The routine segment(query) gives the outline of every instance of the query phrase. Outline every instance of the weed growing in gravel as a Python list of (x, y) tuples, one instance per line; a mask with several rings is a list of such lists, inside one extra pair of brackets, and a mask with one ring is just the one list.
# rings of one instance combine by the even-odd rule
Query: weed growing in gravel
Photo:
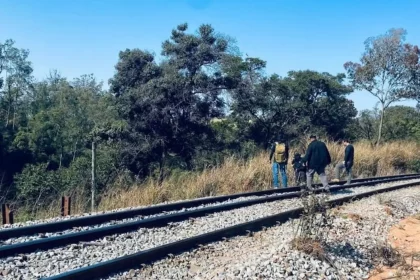
[(327, 201), (329, 199), (330, 195), (329, 191), (326, 192), (319, 195), (316, 195), (313, 191), (303, 190), (301, 197), (301, 201), (304, 209), (297, 226), (295, 233), (295, 238), (302, 240), (312, 240), (323, 243), (326, 239), (328, 235), (328, 230), (332, 225), (332, 214), (328, 212), (328, 208)]
[(324, 249), (329, 230), (332, 226), (332, 219), (333, 215), (329, 212), (327, 202), (330, 196), (329, 190), (327, 192), (317, 195), (312, 191), (306, 189), (302, 191), (301, 199), (304, 210), (298, 222), (294, 238), (291, 243), (292, 248), (306, 253), (318, 259), (329, 262), (329, 259)]
[(323, 246), (320, 242), (309, 238), (305, 238), (297, 237), (292, 240), (292, 247), (297, 250), (301, 251), (318, 259), (322, 260), (326, 260), (326, 253)]

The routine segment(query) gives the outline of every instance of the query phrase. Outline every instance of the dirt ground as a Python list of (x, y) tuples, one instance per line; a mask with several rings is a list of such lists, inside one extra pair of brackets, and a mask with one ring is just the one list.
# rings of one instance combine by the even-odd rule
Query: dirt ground
[(391, 268), (387, 267), (380, 267), (375, 270), (369, 280), (389, 280), (393, 279), (410, 280), (420, 280), (420, 215), (404, 219), (398, 224), (392, 227), (388, 235), (388, 240), (391, 246), (395, 249), (404, 257), (404, 261), (396, 267)]

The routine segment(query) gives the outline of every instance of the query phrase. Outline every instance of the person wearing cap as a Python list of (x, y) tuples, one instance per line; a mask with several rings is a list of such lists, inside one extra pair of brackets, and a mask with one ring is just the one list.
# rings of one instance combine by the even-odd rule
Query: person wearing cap
[(350, 140), (346, 139), (342, 142), (345, 147), (344, 161), (343, 161), (339, 163), (335, 166), (335, 179), (331, 181), (334, 182), (338, 182), (340, 177), (341, 170), (345, 168), (347, 175), (347, 180), (346, 184), (350, 184), (351, 183), (352, 175), (352, 170), (354, 159), (354, 148), (352, 144), (351, 146)]
[(289, 154), (289, 146), (287, 142), (283, 139), (279, 137), (278, 141), (274, 142), (271, 148), (269, 162), (272, 163), (273, 181), (273, 185), (275, 189), (279, 188), (279, 183), (278, 176), (279, 170), (282, 178), (282, 185), (285, 189), (287, 186), (287, 179), (286, 168), (288, 160)]
[(302, 161), (307, 163), (307, 185), (308, 189), (312, 189), (312, 183), (315, 171), (319, 177), (324, 188), (329, 188), (327, 177), (325, 173), (325, 168), (331, 163), (331, 159), (330, 154), (326, 145), (324, 142), (317, 140), (317, 137), (315, 135), (311, 135), (310, 138), (311, 143), (309, 144), (305, 155)]

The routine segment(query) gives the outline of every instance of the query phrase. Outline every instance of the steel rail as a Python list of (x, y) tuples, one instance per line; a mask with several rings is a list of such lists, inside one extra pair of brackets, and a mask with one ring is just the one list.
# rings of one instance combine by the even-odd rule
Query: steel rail
[[(203, 198), (147, 207), (120, 211), (77, 218), (73, 218), (56, 222), (49, 222), (35, 225), (12, 228), (10, 229), (0, 230), (0, 240), (2, 240), (41, 233), (48, 232), (56, 232), (78, 227), (95, 225), (116, 220), (120, 220), (137, 216), (146, 216), (164, 212), (174, 211), (200, 206), (200, 205), (226, 201), (240, 197), (259, 196), (270, 195), (276, 193), (284, 193), (300, 191), (300, 187), (287, 187), (289, 188), (274, 189), (241, 193), (219, 196)], [(404, 175), (398, 175), (366, 178), (362, 179), (355, 179), (351, 181), (355, 183), (384, 179), (401, 178), (407, 178), (418, 175), (420, 174), (408, 174)], [(346, 181), (341, 181), (337, 182), (334, 182), (334, 185), (342, 185), (346, 183)], [(317, 184), (315, 186), (321, 186), (321, 184)]]
[[(169, 223), (181, 221), (190, 218), (202, 217), (213, 213), (220, 212), (263, 203), (293, 198), (297, 198), (301, 196), (301, 191), (282, 194), (275, 196), (265, 197), (249, 200), (201, 208), (199, 209), (175, 213), (126, 223), (98, 228), (46, 238), (43, 238), (31, 241), (13, 244), (0, 247), (0, 255), (5, 257), (19, 254), (32, 252), (38, 250), (45, 250), (70, 244), (76, 243), (82, 241), (90, 241), (114, 234), (129, 232), (141, 228), (152, 228), (165, 226)], [(359, 187), (391, 182), (401, 180), (401, 178), (391, 178), (375, 181), (364, 182), (338, 186), (329, 188), (331, 192), (337, 191), (349, 188)], [(420, 179), (420, 175), (409, 177), (411, 179)], [(315, 189), (314, 192), (319, 193), (324, 191), (324, 189)]]
[[(63, 280), (76, 279), (80, 280), (87, 279), (98, 279), (102, 277), (106, 277), (111, 274), (137, 267), (143, 264), (147, 264), (163, 258), (170, 254), (176, 254), (184, 252), (205, 244), (222, 240), (225, 238), (247, 234), (251, 231), (259, 231), (265, 227), (269, 227), (279, 223), (283, 223), (291, 219), (299, 218), (303, 211), (302, 206), (288, 211), (232, 226), (225, 228), (167, 244), (118, 258), (73, 270), (54, 276), (43, 279), (50, 280)], [(396, 190), (413, 186), (420, 185), (420, 182), (412, 182), (366, 192), (331, 200), (327, 202), (329, 206), (336, 206), (344, 203), (382, 193)]]

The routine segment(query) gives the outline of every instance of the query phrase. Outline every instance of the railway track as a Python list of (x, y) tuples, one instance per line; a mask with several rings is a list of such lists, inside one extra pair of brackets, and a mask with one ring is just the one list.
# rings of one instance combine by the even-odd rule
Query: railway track
[[(77, 232), (67, 231), (51, 234), (49, 238), (42, 232), (37, 232), (37, 235), (29, 237), (32, 241), (26, 241), (22, 242), (19, 238), (24, 231), (25, 233), (25, 228), (19, 228), (7, 230), (0, 232), (0, 239), (4, 236), (9, 237), (4, 241), (5, 245), (0, 246), (0, 256), (12, 256), (18, 254), (27, 253), (39, 250), (47, 250), (55, 247), (62, 246), (83, 241), (85, 242), (95, 240), (109, 235), (125, 233), (141, 228), (150, 228), (161, 227), (171, 223), (182, 221), (187, 219), (200, 217), (219, 212), (246, 207), (258, 204), (300, 197), (300, 191), (293, 191), (285, 192), (286, 189), (280, 189), (278, 193), (236, 202), (215, 204), (215, 205), (202, 204), (195, 207), (188, 208), (187, 210), (168, 214), (164, 213), (157, 213), (158, 215), (145, 218), (143, 216), (138, 219), (132, 219), (128, 221), (124, 219), (117, 224), (113, 225), (107, 224), (91, 228), (77, 229)], [(420, 175), (400, 176), (393, 177), (375, 180), (363, 181), (349, 185), (340, 185), (333, 188), (333, 190), (338, 191), (343, 189), (375, 185), (379, 183), (387, 183), (401, 180), (414, 179), (420, 179)], [(203, 199), (200, 201), (215, 201), (216, 198), (221, 202), (226, 201), (226, 197), (233, 197), (237, 198), (239, 194), (232, 196), (227, 196)], [(190, 205), (197, 205), (195, 201), (186, 201), (181, 204), (183, 209)], [(140, 209), (144, 213), (155, 213), (149, 209), (157, 209), (153, 207)], [(257, 192), (264, 195), (267, 191)], [(322, 192), (322, 189), (317, 189), (317, 193)], [(32, 231), (34, 226), (29, 227)], [(61, 222), (56, 223), (61, 226)]]
[[(9, 229), (0, 229), (0, 241), (6, 239), (43, 233), (49, 233), (67, 230), (73, 228), (89, 226), (138, 217), (150, 216), (167, 212), (178, 211), (189, 208), (199, 207), (207, 204), (220, 203), (242, 198), (261, 197), (271, 196), (288, 193), (295, 193), (300, 191), (300, 187), (288, 187), (290, 188), (273, 189), (260, 191), (240, 193), (236, 194), (210, 197), (195, 199), (166, 204), (140, 208), (100, 214), (96, 214), (91, 216), (79, 217), (67, 219), (56, 222), (48, 222), (35, 225), (16, 227)], [(351, 186), (360, 183), (367, 183), (374, 184), (373, 181), (388, 182), (395, 180), (400, 180), (411, 177), (420, 176), (420, 174), (407, 174), (401, 175), (386, 176), (360, 179), (353, 179)], [(335, 182), (334, 185), (344, 185), (346, 181)], [(320, 187), (322, 184), (316, 184), (315, 187)]]
[[(283, 200), (285, 201), (296, 200), (300, 195), (300, 191), (290, 191), (298, 188), (291, 188), (287, 189), (280, 189), (278, 194), (273, 190), (261, 192), (263, 197), (206, 207), (169, 214), (127, 223), (69, 234), (9, 245), (0, 247), (0, 253), (2, 257), (32, 252), (38, 250), (45, 250), (70, 244), (93, 240), (106, 236), (128, 232), (141, 228), (153, 228), (166, 226), (172, 223), (192, 218), (202, 217), (214, 213), (225, 211), (232, 211), (241, 207), (250, 208), (254, 205), (265, 203), (279, 203)], [(243, 229), (248, 230), (254, 230), (262, 226), (269, 226), (271, 222), (275, 220), (281, 222), (290, 218), (299, 216), (301, 210), (298, 208), (288, 211), (239, 224), (175, 242), (141, 251), (136, 253), (69, 272), (49, 278), (50, 279), (94, 279), (93, 275), (100, 277), (119, 270), (123, 270), (147, 261), (152, 261), (168, 254), (190, 249), (198, 244), (202, 244), (220, 239), (221, 237), (227, 237), (243, 233)], [(337, 186), (331, 188), (331, 192), (336, 193), (346, 189), (357, 190), (357, 188), (405, 180), (410, 182), (400, 185), (390, 187), (389, 190), (412, 186), (420, 183), (420, 174), (411, 174), (407, 176), (396, 176), (384, 178), (368, 178), (366, 182), (360, 181), (344, 187), (343, 182)], [(378, 188), (371, 191), (372, 194), (389, 189)], [(213, 201), (228, 201), (215, 197)], [(193, 201), (185, 201), (183, 205), (187, 205)], [(359, 198), (360, 194), (356, 194), (355, 198)], [(321, 188), (316, 192), (322, 192)]]
[[(283, 223), (290, 219), (299, 218), (303, 210), (302, 206), (293, 209), (259, 219), (218, 230), (167, 244), (133, 254), (90, 266), (74, 270), (44, 279), (51, 280), (78, 279), (100, 279), (116, 272), (125, 270), (152, 262), (163, 258), (171, 254), (177, 254), (203, 245), (209, 243), (222, 240), (226, 238), (247, 234), (253, 231), (258, 231), (266, 227), (273, 226), (279, 223)], [(337, 206), (347, 202), (363, 198), (377, 194), (414, 186), (420, 185), (420, 181), (416, 182), (401, 184), (381, 189), (365, 192), (350, 196), (346, 196), (328, 201), (329, 206)]]

